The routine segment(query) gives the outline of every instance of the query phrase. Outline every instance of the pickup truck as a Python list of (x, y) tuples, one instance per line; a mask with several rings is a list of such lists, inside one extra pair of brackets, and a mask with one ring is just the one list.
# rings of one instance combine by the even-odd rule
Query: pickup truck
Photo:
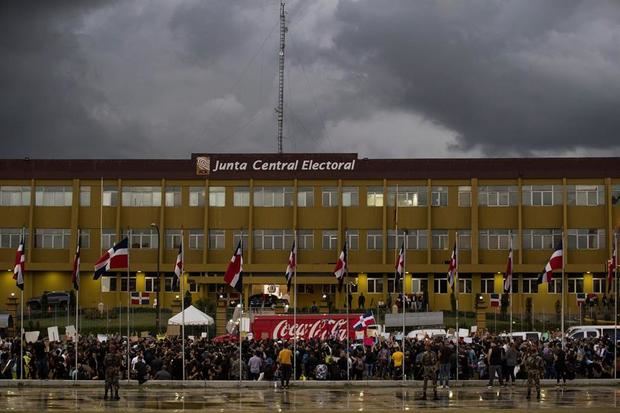
[(41, 296), (33, 297), (29, 299), (26, 303), (30, 308), (32, 310), (47, 310), (42, 308), (43, 302), (43, 298), (45, 297), (48, 306), (65, 309), (69, 305), (71, 301), (71, 297), (70, 293), (66, 292), (61, 292), (53, 291), (51, 292), (46, 292)]

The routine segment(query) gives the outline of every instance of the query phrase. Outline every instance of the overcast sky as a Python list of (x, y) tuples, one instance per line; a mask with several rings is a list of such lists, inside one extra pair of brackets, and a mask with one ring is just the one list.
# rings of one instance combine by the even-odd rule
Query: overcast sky
[[(620, 2), (615, 0), (453, 0), (288, 0), (287, 5), (287, 35), (285, 89), (285, 152), (355, 152), (364, 157), (620, 156)], [(279, 38), (279, 0), (48, 0), (44, 1), (4, 0), (0, 4), (0, 129), (3, 145), (0, 157), (65, 158), (187, 158), (193, 152), (276, 152), (277, 58)]]

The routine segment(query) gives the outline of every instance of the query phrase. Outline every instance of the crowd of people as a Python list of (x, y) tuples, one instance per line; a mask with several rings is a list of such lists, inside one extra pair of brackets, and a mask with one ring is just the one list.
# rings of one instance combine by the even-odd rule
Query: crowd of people
[[(376, 341), (371, 347), (358, 342), (351, 342), (348, 358), (346, 341), (334, 340), (298, 340), (296, 345), (278, 340), (244, 340), (241, 344), (241, 361), (238, 342), (218, 342), (204, 338), (186, 341), (186, 357), (185, 375), (188, 380), (277, 380), (293, 373), (296, 380), (361, 380), (402, 379), (403, 372), (407, 379), (421, 379), (425, 369), (423, 357), (427, 345), (436, 356), (436, 371), (440, 387), (448, 387), (458, 374), (459, 380), (482, 379), (492, 385), (497, 378), (501, 385), (513, 384), (517, 378), (525, 378), (525, 362), (528, 349), (533, 346), (544, 362), (540, 378), (557, 378), (558, 383), (575, 378), (608, 378), (614, 375), (614, 345), (607, 337), (568, 340), (563, 349), (559, 340), (524, 342), (519, 339), (513, 341), (497, 336), (488, 335), (459, 342), (458, 351), (455, 341), (444, 337), (417, 339), (405, 339), (404, 350), (401, 341), (392, 339)], [(93, 336), (81, 338), (79, 343), (77, 370), (75, 360), (75, 348), (72, 343), (50, 342), (45, 340), (24, 344), (23, 378), (48, 380), (59, 379), (104, 380), (112, 370), (119, 380), (127, 380), (127, 375), (142, 382), (149, 380), (179, 380), (183, 379), (182, 341), (175, 337), (158, 340), (153, 337), (141, 338), (127, 346), (127, 337), (111, 336), (104, 342)], [(1, 378), (8, 379), (22, 377), (19, 340), (3, 342), (0, 348), (0, 366)], [(291, 354), (287, 356), (288, 362), (282, 360), (282, 352), (285, 348)]]

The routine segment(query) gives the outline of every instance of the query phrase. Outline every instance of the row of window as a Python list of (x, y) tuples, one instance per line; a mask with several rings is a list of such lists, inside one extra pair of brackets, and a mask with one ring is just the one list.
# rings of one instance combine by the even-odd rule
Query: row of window
[[(253, 231), (253, 248), (257, 250), (286, 250), (293, 244), (294, 230), (284, 230), (262, 229)], [(605, 249), (606, 235), (605, 229), (568, 229), (568, 249)], [(561, 240), (561, 229), (523, 229), (523, 250), (546, 250), (554, 248)], [(508, 250), (512, 239), (513, 249), (518, 249), (516, 231), (501, 229), (479, 230), (479, 250)], [(429, 242), (428, 231), (419, 229), (396, 233), (393, 229), (387, 231), (387, 249), (395, 249), (406, 241), (406, 248), (410, 250), (427, 250)], [(35, 229), (34, 248), (66, 249), (70, 247), (71, 229)], [(150, 229), (132, 229), (129, 242), (131, 248), (146, 249), (158, 247), (157, 231)], [(0, 248), (17, 248), (21, 235), (21, 228), (0, 228)], [(226, 249), (226, 229), (210, 229), (207, 233), (208, 250)], [(430, 244), (431, 250), (449, 250), (448, 230), (431, 230)], [(383, 230), (366, 230), (366, 250), (382, 250), (384, 246)], [(297, 235), (297, 249), (311, 250), (315, 248), (315, 232), (311, 230), (298, 230)], [(325, 250), (338, 250), (338, 230), (321, 230), (321, 248)], [(182, 231), (178, 229), (166, 229), (164, 235), (165, 249), (177, 249), (181, 242)], [(189, 249), (204, 249), (205, 232), (201, 229), (188, 229)], [(353, 250), (360, 250), (360, 230), (348, 230), (346, 233), (348, 249)], [(101, 234), (102, 248), (110, 248), (118, 239), (114, 229), (103, 229)], [(459, 250), (471, 250), (471, 230), (458, 231)], [(248, 235), (245, 231), (233, 230), (233, 246), (242, 240), (244, 245), (248, 246)], [(91, 248), (90, 230), (80, 230), (80, 244), (83, 249)], [(122, 237), (128, 236), (128, 232), (123, 232)]]
[[(126, 291), (136, 291), (136, 275), (132, 275), (128, 278), (124, 276), (120, 277), (106, 276), (101, 278), (101, 292)], [(180, 292), (180, 286), (178, 285), (174, 286), (174, 277), (162, 277), (163, 291), (168, 292)], [(157, 276), (146, 276), (144, 292), (157, 292)], [(189, 282), (188, 287), (189, 291), (193, 293), (198, 292), (198, 284), (194, 282)]]
[[(384, 197), (387, 197), (387, 206), (411, 207), (448, 206), (448, 186), (388, 186), (386, 192), (382, 186), (366, 186), (366, 207), (384, 207)], [(253, 207), (292, 207), (296, 195), (298, 207), (315, 207), (315, 187), (298, 187), (296, 194), (294, 188), (289, 186), (279, 187), (254, 187), (253, 192)], [(521, 188), (522, 205), (531, 206), (543, 206), (562, 205), (564, 190), (563, 185), (528, 185)], [(162, 190), (160, 186), (133, 186), (121, 188), (121, 206), (130, 207), (160, 207), (162, 203)], [(478, 191), (478, 202), (479, 206), (498, 207), (518, 206), (518, 186), (479, 186)], [(605, 205), (605, 185), (566, 185), (567, 205), (588, 206)], [(336, 187), (320, 187), (321, 206), (326, 207), (353, 207), (360, 206), (360, 188), (355, 186), (343, 186), (340, 190)], [(72, 186), (36, 186), (35, 191), (35, 206), (72, 206), (73, 190)], [(27, 186), (0, 186), (0, 206), (29, 206), (31, 199), (31, 188)], [(182, 207), (181, 186), (170, 186), (163, 189), (164, 207)], [(226, 187), (213, 186), (208, 188), (208, 206), (213, 207), (226, 207)], [(250, 187), (233, 187), (233, 207), (248, 207), (250, 203)], [(204, 186), (189, 187), (189, 207), (201, 207), (205, 205), (206, 195)], [(119, 202), (119, 189), (115, 186), (104, 186), (102, 196), (103, 206), (117, 206)], [(471, 207), (471, 186), (458, 186), (458, 207)], [(91, 186), (80, 186), (80, 206), (89, 207), (91, 200)], [(614, 200), (620, 199), (620, 185), (613, 185), (612, 194)]]

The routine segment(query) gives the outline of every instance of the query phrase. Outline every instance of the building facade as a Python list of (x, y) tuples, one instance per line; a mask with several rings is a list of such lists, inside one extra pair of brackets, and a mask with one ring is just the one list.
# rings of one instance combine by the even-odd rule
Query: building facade
[[(408, 294), (425, 292), (430, 310), (450, 310), (450, 290), (446, 281), (447, 262), (458, 240), (459, 301), (461, 310), (473, 310), (476, 294), (503, 293), (503, 280), (511, 239), (514, 253), (513, 311), (523, 312), (526, 298), (531, 296), (534, 308), (553, 314), (562, 290), (560, 273), (549, 286), (536, 281), (554, 248), (564, 235), (565, 277), (564, 292), (569, 311), (577, 312), (576, 293), (607, 294), (606, 263), (612, 252), (615, 232), (620, 222), (620, 158), (470, 159), (361, 159), (355, 154), (196, 154), (184, 160), (0, 160), (0, 261), (7, 270), (0, 279), (0, 291), (7, 295), (18, 291), (12, 278), (12, 267), (22, 228), (26, 234), (25, 298), (40, 295), (45, 291), (70, 291), (71, 271), (79, 228), (81, 236), (81, 307), (122, 306), (127, 303), (127, 291), (156, 292), (158, 261), (162, 279), (160, 304), (169, 308), (180, 293), (172, 290), (172, 276), (180, 238), (184, 237), (187, 285), (194, 298), (214, 299), (232, 291), (223, 284), (223, 274), (237, 242), (243, 239), (244, 273), (244, 299), (259, 293), (287, 294), (284, 274), (293, 239), (298, 239), (297, 297), (300, 308), (327, 300), (342, 309), (345, 299), (337, 290), (333, 269), (346, 237), (348, 246), (348, 281), (352, 287), (354, 308), (359, 295), (364, 293), (367, 308), (389, 301), (389, 294), (402, 288), (394, 282), (395, 254), (406, 238), (406, 273), (404, 289)], [(105, 249), (130, 233), (130, 272), (92, 280), (93, 264)]]

